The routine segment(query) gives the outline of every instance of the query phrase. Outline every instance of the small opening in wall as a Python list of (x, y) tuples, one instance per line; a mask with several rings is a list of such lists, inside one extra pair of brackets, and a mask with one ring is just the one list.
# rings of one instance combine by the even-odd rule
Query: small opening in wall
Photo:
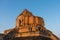
[(23, 20), (19, 20), (19, 26), (23, 25), (22, 22), (23, 24)]
[(29, 26), (29, 32), (32, 32), (32, 28), (33, 27)]

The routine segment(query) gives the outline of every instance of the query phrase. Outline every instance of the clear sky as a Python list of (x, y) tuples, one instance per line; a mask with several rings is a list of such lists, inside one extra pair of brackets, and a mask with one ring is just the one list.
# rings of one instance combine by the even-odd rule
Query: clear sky
[(60, 29), (60, 0), (0, 0), (0, 33), (1, 33), (5, 32), (3, 31), (10, 28), (14, 28), (15, 26), (16, 19), (19, 14), (25, 9), (27, 9), (33, 13), (34, 15), (43, 17), (45, 22), (45, 27), (51, 31), (56, 35), (59, 37), (60, 37), (60, 31), (59, 33)]

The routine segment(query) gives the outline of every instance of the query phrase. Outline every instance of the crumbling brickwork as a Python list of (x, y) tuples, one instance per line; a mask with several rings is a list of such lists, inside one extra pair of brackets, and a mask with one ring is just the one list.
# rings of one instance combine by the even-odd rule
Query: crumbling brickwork
[(6, 30), (5, 32), (5, 36), (4, 39), (7, 40), (58, 40), (58, 38), (50, 31), (45, 28), (45, 24), (43, 18), (41, 17), (35, 16), (30, 12), (26, 9), (17, 17), (16, 22), (16, 27), (10, 30)]

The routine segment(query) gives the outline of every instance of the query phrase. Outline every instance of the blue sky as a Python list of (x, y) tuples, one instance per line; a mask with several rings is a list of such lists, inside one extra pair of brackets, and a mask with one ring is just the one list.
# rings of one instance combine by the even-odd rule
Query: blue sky
[(59, 33), (60, 27), (60, 0), (0, 0), (0, 33), (3, 33), (4, 31), (4, 30), (12, 28), (16, 27), (15, 26), (16, 19), (19, 14), (25, 9), (27, 9), (33, 13), (33, 15), (38, 16), (40, 16), (44, 18), (45, 23), (45, 27), (51, 31), (56, 35), (59, 37), (60, 37), (60, 31)]

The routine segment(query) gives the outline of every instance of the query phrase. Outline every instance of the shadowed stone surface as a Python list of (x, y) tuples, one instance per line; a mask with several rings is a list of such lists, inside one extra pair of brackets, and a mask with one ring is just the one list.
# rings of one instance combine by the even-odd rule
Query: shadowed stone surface
[(25, 37), (15, 38), (11, 40), (52, 40), (49, 38), (41, 37), (37, 36), (39, 37)]

